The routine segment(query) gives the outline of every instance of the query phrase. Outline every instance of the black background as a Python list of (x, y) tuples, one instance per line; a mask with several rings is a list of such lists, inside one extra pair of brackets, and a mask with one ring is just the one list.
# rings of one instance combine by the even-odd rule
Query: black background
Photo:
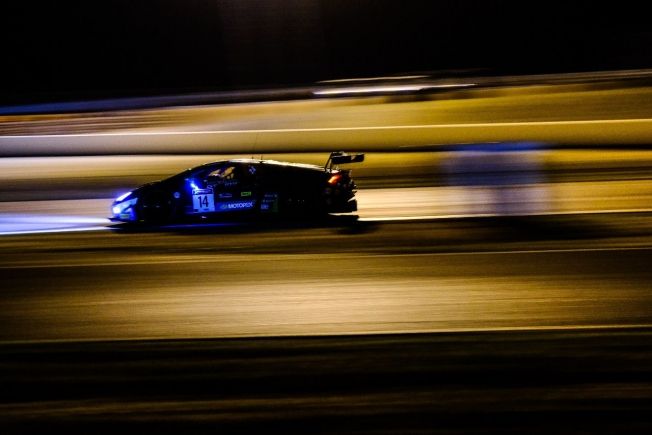
[(652, 32), (642, 3), (577, 1), (573, 2), (324, 0), (135, 0), (38, 2), (27, 0), (2, 5), (2, 71), (0, 103), (8, 104), (269, 87), (311, 83), (319, 80), (423, 72), (491, 74), (519, 74), (642, 68), (652, 67)]

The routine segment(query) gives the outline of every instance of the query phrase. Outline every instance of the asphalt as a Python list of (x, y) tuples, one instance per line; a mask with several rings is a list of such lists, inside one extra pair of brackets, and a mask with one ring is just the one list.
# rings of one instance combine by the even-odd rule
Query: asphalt
[(299, 433), (649, 433), (652, 391), (651, 352), (652, 299), (650, 295), (652, 243), (648, 212), (517, 218), (485, 218), (375, 223), (346, 218), (309, 222), (126, 229), (107, 231), (3, 236), (0, 246), (0, 431), (4, 433), (256, 433), (264, 431)]
[(3, 433), (233, 433), (440, 433), (444, 434), (491, 433), (581, 434), (648, 433), (652, 427), (652, 349), (650, 328), (630, 329), (479, 332), (400, 335), (138, 341), (11, 344), (0, 345), (0, 428)]
[(360, 222), (347, 217), (309, 223), (251, 223), (247, 225), (125, 229), (101, 232), (5, 236), (0, 247), (0, 271), (4, 290), (0, 298), (0, 341), (140, 339), (374, 333), (571, 326), (652, 325), (652, 300), (649, 295), (651, 247), (648, 214), (619, 215), (462, 219), (390, 223)]

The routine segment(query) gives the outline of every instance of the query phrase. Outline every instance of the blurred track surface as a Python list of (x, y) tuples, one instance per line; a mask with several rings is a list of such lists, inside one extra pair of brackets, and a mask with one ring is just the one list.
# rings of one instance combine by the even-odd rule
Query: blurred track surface
[(4, 289), (0, 301), (0, 338), (4, 341), (218, 337), (258, 335), (298, 335), (557, 327), (643, 325), (652, 324), (652, 301), (650, 294), (652, 248), (648, 236), (649, 215), (597, 216), (578, 217), (453, 220), (436, 222), (377, 224), (337, 218), (320, 224), (279, 227), (275, 224), (231, 227), (177, 228), (139, 232), (120, 231), (3, 237), (0, 247), (0, 271)]
[(42, 433), (47, 430), (70, 433), (246, 433), (266, 431), (289, 433), (615, 433), (649, 433), (652, 397), (650, 333), (652, 322), (652, 268), (652, 216), (648, 213), (452, 219), (403, 223), (370, 223), (339, 216), (325, 221), (133, 230), (4, 236), (0, 244), (0, 427), (3, 433)]
[(607, 329), (601, 330), (499, 332), (297, 338), (53, 343), (0, 345), (0, 426), (4, 433), (157, 433), (161, 434), (198, 433), (402, 433), (483, 434), (493, 433), (574, 434), (647, 434), (651, 431), (652, 373), (652, 332), (648, 329)]

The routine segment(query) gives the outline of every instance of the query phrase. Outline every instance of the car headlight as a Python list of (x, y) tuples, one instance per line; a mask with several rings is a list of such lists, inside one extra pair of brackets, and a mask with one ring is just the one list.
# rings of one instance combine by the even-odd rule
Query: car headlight
[(128, 197), (132, 193), (130, 192), (127, 194), (123, 195), (117, 199), (114, 203), (112, 207), (112, 212), (114, 216), (124, 219), (133, 220), (134, 218), (133, 206), (137, 203), (138, 199), (137, 197), (132, 198), (128, 200), (122, 201), (120, 202), (121, 198), (123, 199)]

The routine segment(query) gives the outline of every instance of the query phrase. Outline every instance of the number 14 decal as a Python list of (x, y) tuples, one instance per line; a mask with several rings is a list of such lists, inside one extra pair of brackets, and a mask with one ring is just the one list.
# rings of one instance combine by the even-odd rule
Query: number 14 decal
[(193, 194), (193, 206), (194, 212), (208, 212), (215, 211), (214, 194), (210, 193), (203, 193), (199, 194)]

